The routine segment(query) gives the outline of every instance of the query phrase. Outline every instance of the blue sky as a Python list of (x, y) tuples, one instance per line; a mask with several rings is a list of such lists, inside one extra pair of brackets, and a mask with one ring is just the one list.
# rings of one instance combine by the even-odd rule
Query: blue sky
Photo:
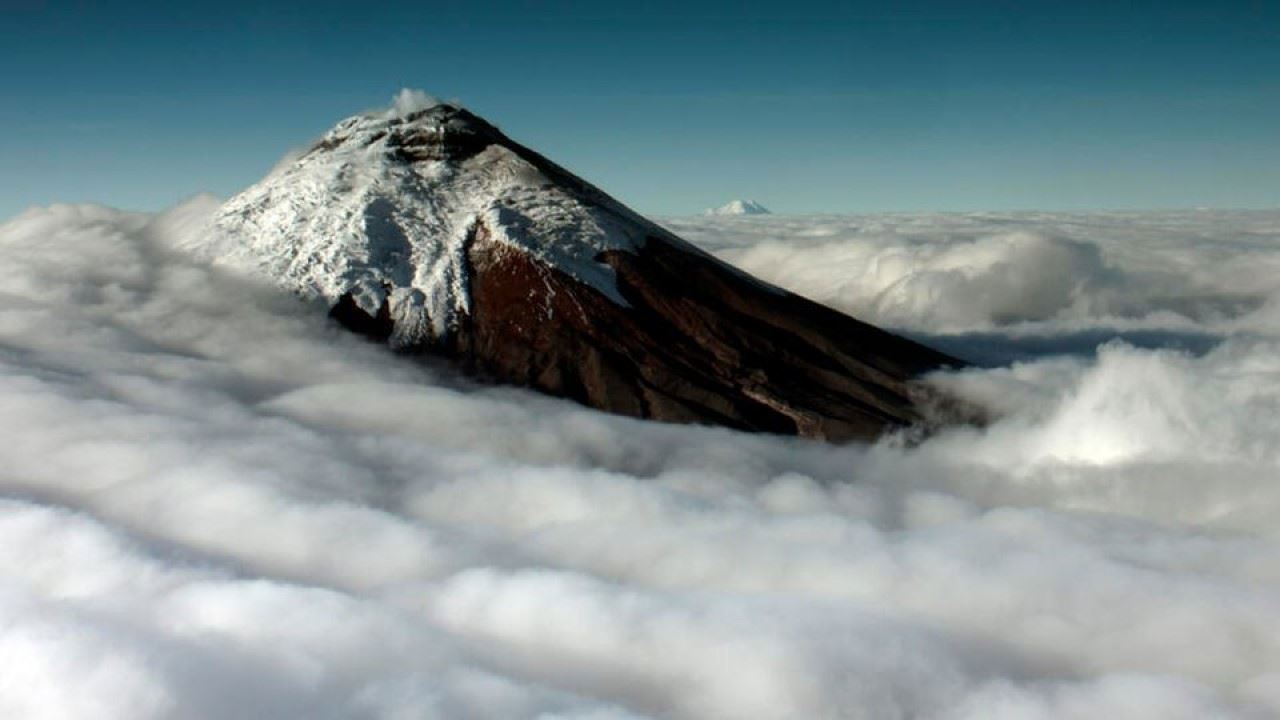
[(412, 87), (461, 102), (644, 213), (685, 215), (736, 197), (754, 198), (780, 212), (1221, 207), (1277, 207), (1280, 193), (1280, 2), (1130, 3), (1063, 2), (741, 3), (391, 2), (223, 3), (216, 7), (175, 4), (0, 1), (0, 216), (55, 201), (94, 201), (127, 208), (159, 209), (201, 190), (227, 196), (260, 177), (285, 152), (306, 142), (343, 117), (387, 101), (400, 87)]

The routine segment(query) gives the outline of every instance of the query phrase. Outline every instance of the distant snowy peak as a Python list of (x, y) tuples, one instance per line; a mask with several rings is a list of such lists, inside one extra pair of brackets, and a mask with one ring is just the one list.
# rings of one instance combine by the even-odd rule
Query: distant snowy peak
[(705, 211), (705, 215), (716, 216), (730, 216), (759, 215), (772, 214), (769, 210), (762, 205), (754, 201), (748, 200), (734, 200), (718, 208), (709, 209)]

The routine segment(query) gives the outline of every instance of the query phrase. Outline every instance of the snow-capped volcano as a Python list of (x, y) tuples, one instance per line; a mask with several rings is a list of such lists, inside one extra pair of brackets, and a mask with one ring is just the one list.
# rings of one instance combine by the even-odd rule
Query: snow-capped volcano
[(663, 420), (717, 423), (741, 428), (832, 438), (865, 437), (922, 419), (912, 376), (956, 361), (744, 275), (633, 212), (596, 188), (521, 145), (469, 111), (449, 104), (399, 103), (393, 111), (361, 114), (340, 122), (308, 150), (225, 204), (216, 217), (212, 252), (224, 262), (251, 267), (304, 296), (324, 298), (342, 324), (403, 349), (440, 352), (475, 374), (568, 397), (607, 411)]
[(717, 208), (707, 209), (703, 214), (711, 216), (731, 216), (754, 215), (761, 215), (772, 214), (769, 210), (759, 203), (751, 200), (743, 200), (737, 199)]

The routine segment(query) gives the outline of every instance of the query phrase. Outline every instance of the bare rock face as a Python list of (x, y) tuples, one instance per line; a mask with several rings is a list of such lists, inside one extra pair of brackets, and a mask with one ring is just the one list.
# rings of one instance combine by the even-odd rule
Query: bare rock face
[(442, 104), (409, 112), (362, 115), (342, 122), (302, 156), (227, 203), (219, 214), (214, 252), (224, 261), (253, 267), (303, 295), (324, 297), (332, 304), (331, 316), (347, 327), (405, 350), (441, 353), (479, 377), (538, 389), (610, 412), (656, 420), (697, 423), (834, 440), (874, 438), (887, 430), (924, 422), (930, 393), (914, 382), (918, 375), (959, 361), (747, 276), (632, 212), (594, 187), (512, 140), (467, 110)]

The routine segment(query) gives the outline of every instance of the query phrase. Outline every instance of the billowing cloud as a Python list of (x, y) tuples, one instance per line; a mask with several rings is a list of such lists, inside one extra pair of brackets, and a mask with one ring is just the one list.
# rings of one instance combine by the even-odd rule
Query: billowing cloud
[(201, 198), (157, 217), (78, 205), (32, 210), (0, 226), (0, 656), (0, 714), (7, 717), (910, 718), (1265, 718), (1280, 706), (1280, 312), (1280, 214), (937, 216), (675, 220), (678, 229), (755, 272), (825, 301), (960, 347), (1000, 346), (987, 360), (1019, 359), (934, 380), (1001, 411), (991, 427), (950, 430), (920, 443), (840, 446), (616, 418), (516, 389), (477, 386), (439, 364), (397, 357), (326, 324), (323, 310), (189, 257), (212, 200)]
[(671, 219), (670, 226), (761, 277), (871, 320), (921, 332), (957, 333), (1000, 329), (1004, 332), (1058, 334), (1090, 327), (1216, 331), (1257, 324), (1265, 318), (1250, 317), (1280, 293), (1280, 259), (1271, 247), (1279, 231), (1276, 213), (1191, 211), (1176, 213), (1051, 214), (1045, 213), (902, 215), (754, 219), (722, 218)]

